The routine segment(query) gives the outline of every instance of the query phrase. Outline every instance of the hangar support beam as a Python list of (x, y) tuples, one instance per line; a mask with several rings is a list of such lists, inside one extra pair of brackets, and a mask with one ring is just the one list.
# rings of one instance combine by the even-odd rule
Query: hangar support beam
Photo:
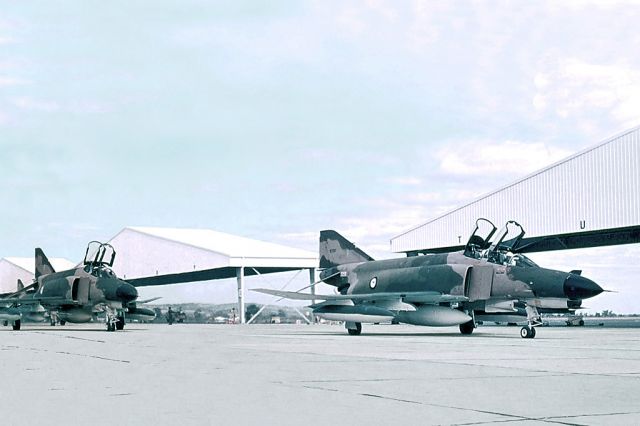
[[(309, 270), (310, 284), (310, 293), (313, 295), (317, 294), (316, 293), (315, 289), (316, 279), (316, 268), (310, 268)], [(315, 322), (315, 317), (312, 311), (310, 318), (312, 324), (316, 323)], [(315, 299), (312, 299), (312, 304), (315, 305), (316, 301)]]
[(238, 267), (236, 271), (237, 282), (238, 294), (238, 299), (239, 321), (243, 325), (245, 322), (245, 312), (244, 293), (245, 289), (244, 280), (244, 267)]

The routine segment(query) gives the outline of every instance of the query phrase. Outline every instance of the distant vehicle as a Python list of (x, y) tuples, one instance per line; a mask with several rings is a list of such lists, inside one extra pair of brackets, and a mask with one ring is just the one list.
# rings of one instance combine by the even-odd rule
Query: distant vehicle
[(116, 254), (112, 246), (108, 244), (92, 241), (88, 245), (82, 266), (69, 270), (56, 272), (41, 249), (35, 248), (35, 279), (32, 285), (24, 287), (13, 293), (0, 295), (0, 319), (12, 324), (14, 330), (19, 330), (24, 309), (30, 309), (39, 315), (41, 311), (38, 306), (49, 312), (50, 316), (59, 320), (62, 325), (66, 322), (82, 323), (91, 321), (94, 313), (102, 312), (105, 316), (105, 323), (108, 331), (122, 330), (125, 325), (125, 313), (143, 315), (148, 311), (135, 306), (138, 293), (134, 286), (118, 278), (111, 268)]
[(165, 317), (168, 324), (171, 325), (175, 322), (178, 323), (184, 323), (186, 320), (186, 313), (182, 311), (181, 307), (180, 309), (179, 307), (177, 311), (172, 310), (172, 309), (170, 306)]
[(584, 321), (582, 317), (578, 316), (571, 316), (567, 318), (566, 323), (567, 326), (584, 326)]
[(488, 219), (478, 219), (474, 230), (463, 251), (376, 261), (332, 229), (320, 233), (320, 280), (337, 288), (339, 294), (315, 295), (266, 289), (254, 290), (264, 293), (291, 299), (324, 300), (312, 306), (314, 315), (330, 320), (344, 321), (350, 335), (360, 335), (363, 322), (370, 323), (392, 321), (425, 326), (458, 326), (461, 334), (471, 334), (479, 321), (518, 322), (526, 321), (527, 325), (521, 328), (520, 335), (524, 338), (534, 338), (537, 326), (542, 325), (540, 311), (568, 312), (579, 307), (584, 299), (598, 295), (604, 290), (594, 282), (581, 276), (579, 271), (565, 272), (542, 268), (516, 250), (526, 231), (516, 222), (511, 220), (496, 234), (497, 229)]

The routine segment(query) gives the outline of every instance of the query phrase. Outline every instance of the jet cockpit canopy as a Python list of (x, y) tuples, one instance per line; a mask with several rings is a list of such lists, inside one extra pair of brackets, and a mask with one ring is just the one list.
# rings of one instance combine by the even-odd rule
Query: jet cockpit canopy
[(492, 237), (497, 229), (493, 223), (487, 219), (483, 218), (476, 219), (476, 226), (465, 247), (464, 254), (465, 256), (477, 259), (481, 258), (483, 253), (489, 248), (491, 244), (490, 242)]
[(503, 265), (524, 267), (537, 266), (534, 262), (525, 256), (517, 253), (518, 244), (526, 233), (521, 225), (514, 221), (508, 221), (502, 229), (496, 233), (497, 229), (489, 220), (481, 218), (476, 221), (476, 227), (465, 248), (464, 255), (477, 259), (485, 259), (489, 262)]
[(116, 253), (114, 248), (110, 244), (97, 241), (91, 241), (87, 247), (84, 260), (84, 265), (87, 265), (95, 267), (112, 267), (114, 262)]

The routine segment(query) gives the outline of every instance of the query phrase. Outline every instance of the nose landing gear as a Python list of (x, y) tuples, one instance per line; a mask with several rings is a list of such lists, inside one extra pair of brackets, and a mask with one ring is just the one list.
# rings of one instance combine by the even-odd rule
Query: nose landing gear
[(520, 332), (521, 338), (534, 338), (536, 335), (536, 331), (534, 327), (542, 325), (541, 317), (535, 306), (531, 306), (527, 305), (526, 308), (527, 317), (528, 325), (521, 328)]

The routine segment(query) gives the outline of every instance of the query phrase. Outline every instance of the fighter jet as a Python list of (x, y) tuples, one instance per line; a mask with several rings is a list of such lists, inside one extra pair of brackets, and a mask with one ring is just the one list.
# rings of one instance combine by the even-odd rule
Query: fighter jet
[(107, 331), (123, 330), (125, 324), (125, 312), (139, 316), (150, 313), (155, 318), (155, 313), (149, 309), (139, 308), (134, 304), (139, 294), (134, 286), (118, 278), (111, 268), (115, 259), (116, 252), (111, 245), (92, 240), (88, 245), (83, 263), (76, 268), (64, 271), (56, 272), (40, 247), (35, 250), (35, 278), (33, 283), (11, 294), (0, 296), (0, 321), (11, 322), (15, 331), (21, 328), (21, 311), (26, 307), (36, 307), (40, 306), (58, 318), (62, 324), (66, 322), (81, 323), (91, 321), (93, 313), (104, 312)]
[(467, 335), (472, 333), (478, 321), (500, 320), (506, 322), (527, 321), (520, 331), (521, 338), (533, 338), (536, 334), (536, 327), (542, 324), (540, 311), (569, 312), (580, 307), (583, 299), (595, 296), (603, 291), (598, 284), (580, 275), (579, 271), (565, 272), (542, 268), (525, 256), (517, 252), (517, 246), (526, 232), (516, 221), (510, 221), (496, 234), (497, 228), (487, 219), (477, 219), (475, 229), (463, 251), (376, 261), (335, 231), (329, 230), (320, 232), (320, 280), (337, 288), (337, 294), (316, 295), (265, 289), (254, 290), (260, 292), (290, 299), (324, 301), (310, 306), (316, 316), (331, 320), (344, 321), (349, 335), (360, 335), (363, 323), (374, 323), (388, 321), (427, 326), (458, 326), (461, 333)]

